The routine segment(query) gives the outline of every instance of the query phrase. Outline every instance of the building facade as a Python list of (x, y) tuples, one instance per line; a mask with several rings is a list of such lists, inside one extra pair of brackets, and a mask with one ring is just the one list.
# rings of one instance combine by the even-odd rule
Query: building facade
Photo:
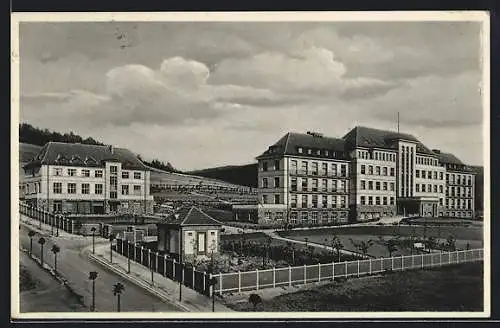
[(68, 214), (153, 214), (153, 198), (150, 194), (150, 171), (133, 153), (125, 149), (108, 146), (103, 146), (49, 142), (40, 150), (39, 154), (23, 167), (24, 175), (20, 183), (21, 198), (26, 202), (53, 212)]
[(310, 132), (306, 134), (288, 133), (258, 157), (258, 221), (262, 223), (287, 223), (294, 225), (301, 223), (318, 224), (350, 221), (354, 222), (363, 221), (398, 215), (414, 215), (432, 217), (447, 216), (451, 217), (472, 218), (474, 214), (474, 172), (454, 156), (435, 149), (429, 149), (413, 136), (408, 134), (363, 127), (356, 127), (341, 138), (324, 137), (322, 134)]

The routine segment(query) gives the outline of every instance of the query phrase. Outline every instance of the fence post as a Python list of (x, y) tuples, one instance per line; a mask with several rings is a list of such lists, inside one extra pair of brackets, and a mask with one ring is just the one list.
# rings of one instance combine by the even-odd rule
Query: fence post
[[(204, 271), (203, 274), (203, 291), (207, 290), (206, 289), (206, 271)], [(165, 269), (164, 271), (166, 271), (166, 266)]]
[(422, 252), (421, 261), (421, 267), (424, 268), (424, 255)]
[(144, 252), (143, 251), (144, 247), (142, 246), (141, 246), (140, 250), (141, 248), (140, 260), (141, 266), (143, 263), (143, 258), (144, 254), (143, 254)]
[(288, 274), (289, 282), (289, 287), (293, 286), (292, 285), (291, 274), (291, 267), (289, 264), (288, 268), (289, 276)]
[(192, 288), (195, 289), (195, 268), (193, 265), (193, 269), (192, 273), (193, 271), (192, 278)]
[(259, 288), (259, 271), (260, 270), (256, 269), (256, 290), (260, 289)]
[(304, 264), (304, 284), (307, 284), (307, 266), (308, 265)]
[(273, 265), (273, 288), (277, 287), (276, 286), (276, 277), (275, 268)]
[(401, 265), (402, 269), (400, 270), (404, 271), (404, 255), (401, 255)]
[(394, 256), (392, 256), (391, 259), (391, 271), (394, 271)]
[(372, 262), (370, 257), (369, 259), (369, 275), (373, 274), (372, 273)]
[(433, 259), (433, 255), (434, 254), (430, 253), (430, 260), (431, 262), (430, 267), (433, 267), (434, 266)]
[[(165, 253), (164, 258), (164, 272), (163, 274), (165, 278), (166, 276), (166, 266), (167, 260), (167, 256)], [(206, 271), (204, 274), (204, 291), (205, 289), (205, 281)]]
[(359, 278), (360, 274), (360, 261), (358, 258), (357, 263), (357, 275)]
[(238, 270), (238, 293), (241, 293), (241, 272), (242, 271)]
[(348, 275), (348, 265), (347, 261), (343, 262), (345, 263), (345, 276), (347, 279)]
[(176, 261), (174, 257), (173, 259), (172, 264), (172, 275), (174, 281), (175, 279), (175, 265)]
[(439, 261), (440, 260), (439, 266), (441, 267), (442, 265), (442, 251), (440, 251)]
[(321, 280), (321, 263), (318, 263), (318, 282), (322, 281)]
[(457, 264), (459, 264), (459, 252), (457, 249), (456, 253), (457, 259)]
[(332, 262), (332, 278), (334, 281), (335, 277), (335, 262)]
[[(209, 296), (212, 296), (214, 292), (214, 287), (215, 287), (214, 285), (210, 283), (209, 286)], [(209, 281), (212, 281), (212, 275), (213, 274), (209, 273)]]

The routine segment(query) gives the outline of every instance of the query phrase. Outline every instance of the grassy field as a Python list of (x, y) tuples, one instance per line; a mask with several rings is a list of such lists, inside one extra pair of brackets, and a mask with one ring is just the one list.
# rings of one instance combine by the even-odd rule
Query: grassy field
[[(425, 228), (421, 226), (410, 227), (408, 226), (357, 226), (353, 227), (331, 228), (308, 230), (297, 230), (278, 233), (283, 236), (302, 241), (306, 238), (311, 242), (325, 244), (325, 238), (327, 241), (327, 245), (331, 243), (332, 236), (336, 235), (340, 239), (346, 250), (357, 251), (351, 242), (351, 238), (354, 242), (366, 241), (370, 240), (374, 241), (373, 245), (368, 249), (368, 254), (377, 257), (384, 257), (389, 255), (386, 247), (377, 243), (380, 236), (387, 238), (393, 236), (409, 237), (413, 234), (414, 237), (433, 236), (441, 243), (445, 243), (446, 239), (449, 235), (453, 235), (456, 239), (456, 245), (457, 249), (466, 249), (468, 243), (470, 248), (479, 248), (483, 247), (481, 227), (459, 227), (455, 226), (435, 227), (429, 227)], [(392, 255), (409, 255), (411, 251), (403, 249), (399, 249)]]
[[(321, 312), (388, 311), (483, 311), (483, 263), (469, 263), (460, 265), (433, 269), (398, 272), (381, 276), (375, 276), (332, 283), (297, 292), (282, 295), (269, 299), (264, 299), (262, 303), (257, 306), (257, 311), (280, 312), (296, 311)], [(229, 305), (236, 311), (253, 311), (253, 306), (247, 302)]]

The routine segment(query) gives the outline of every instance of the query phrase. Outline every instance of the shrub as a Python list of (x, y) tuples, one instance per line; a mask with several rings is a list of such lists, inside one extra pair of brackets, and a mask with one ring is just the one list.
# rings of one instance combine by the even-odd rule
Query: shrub
[(254, 311), (255, 311), (258, 304), (262, 303), (262, 301), (261, 297), (257, 294), (251, 294), (249, 297), (249, 304), (250, 302), (253, 306)]

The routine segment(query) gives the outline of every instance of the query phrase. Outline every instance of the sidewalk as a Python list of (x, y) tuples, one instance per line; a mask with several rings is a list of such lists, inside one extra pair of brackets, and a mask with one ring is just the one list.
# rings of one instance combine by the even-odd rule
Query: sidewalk
[[(130, 262), (131, 273), (127, 274), (127, 258), (113, 251), (113, 264), (110, 263), (110, 252), (109, 245), (96, 245), (96, 255), (89, 254), (89, 257), (110, 270), (152, 293), (165, 301), (176, 305), (183, 310), (187, 312), (212, 312), (212, 299), (193, 290), (185, 286), (182, 286), (182, 301), (179, 303), (179, 283), (169, 279), (158, 273), (153, 273), (153, 286), (151, 283), (151, 270), (132, 260)], [(216, 297), (215, 308), (215, 312), (235, 312), (221, 304)]]

